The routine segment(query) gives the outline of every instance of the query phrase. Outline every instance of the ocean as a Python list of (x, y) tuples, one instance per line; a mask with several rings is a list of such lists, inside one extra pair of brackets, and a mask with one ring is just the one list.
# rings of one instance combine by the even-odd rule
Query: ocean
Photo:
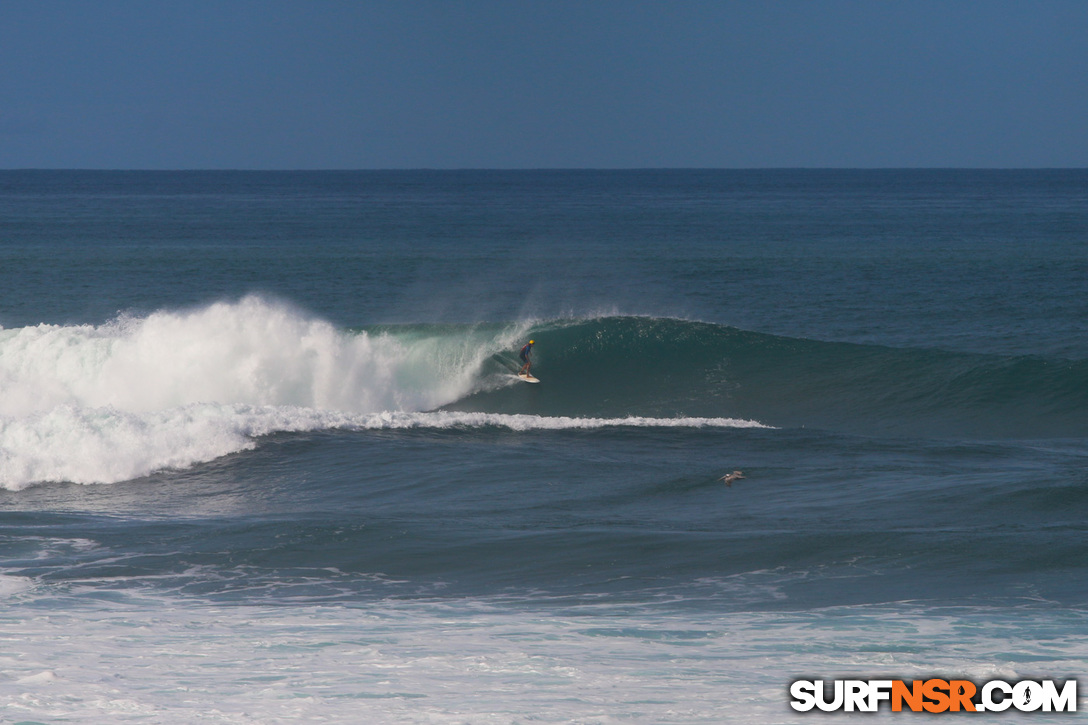
[[(1072, 679), (1088, 670), (1088, 170), (642, 170), (621, 171), (160, 172), (0, 171), (0, 721), (15, 723), (798, 723), (867, 717), (795, 712), (788, 693), (794, 680), (859, 678)], [(1001, 722), (1073, 722), (1080, 714), (1007, 711)], [(516, 380), (517, 350), (532, 338), (534, 386)], [(916, 718), (884, 708), (878, 720)]]

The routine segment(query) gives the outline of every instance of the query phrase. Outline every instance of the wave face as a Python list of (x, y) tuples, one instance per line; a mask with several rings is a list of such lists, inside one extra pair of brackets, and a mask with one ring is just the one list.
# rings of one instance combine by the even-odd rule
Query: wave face
[(592, 320), (554, 323), (535, 327), (539, 375), (546, 381), (547, 392), (514, 388), (480, 392), (450, 406), (457, 409), (577, 415), (724, 416), (755, 419), (779, 427), (817, 427), (846, 432), (928, 436), (1009, 437), (1075, 437), (1088, 433), (1088, 362), (1026, 356), (1000, 356), (817, 341), (750, 332), (716, 324), (657, 318), (606, 317)]

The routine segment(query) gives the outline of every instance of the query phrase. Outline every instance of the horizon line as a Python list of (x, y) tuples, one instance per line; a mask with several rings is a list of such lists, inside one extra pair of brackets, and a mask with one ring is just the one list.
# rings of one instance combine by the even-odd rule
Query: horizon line
[(598, 172), (697, 171), (925, 171), (1088, 171), (1088, 166), (844, 166), (788, 166), (716, 167), (712, 166), (578, 167), (422, 167), (295, 168), (196, 167), (188, 168), (117, 168), (95, 167), (22, 167), (0, 168), (0, 172), (90, 172), (125, 173), (171, 173), (200, 172), (264, 173), (347, 173), (370, 172)]

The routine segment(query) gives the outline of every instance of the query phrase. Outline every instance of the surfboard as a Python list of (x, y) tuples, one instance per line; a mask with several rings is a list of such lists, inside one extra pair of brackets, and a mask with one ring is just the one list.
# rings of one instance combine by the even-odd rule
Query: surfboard
[(523, 381), (530, 383), (539, 383), (540, 380), (526, 373), (519, 373), (518, 378)]

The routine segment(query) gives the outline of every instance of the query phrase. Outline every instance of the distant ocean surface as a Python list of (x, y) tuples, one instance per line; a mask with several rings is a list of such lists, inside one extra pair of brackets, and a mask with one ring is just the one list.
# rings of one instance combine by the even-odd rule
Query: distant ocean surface
[[(0, 721), (15, 723), (796, 723), (863, 719), (795, 713), (788, 705), (792, 680), (854, 677), (1065, 678), (1088, 676), (1088, 171), (780, 171), (0, 172)], [(517, 381), (517, 350), (532, 338), (537, 386)], [(1072, 722), (1082, 715), (1006, 712), (1001, 722)], [(719, 477), (737, 469), (746, 476), (727, 487)]]

